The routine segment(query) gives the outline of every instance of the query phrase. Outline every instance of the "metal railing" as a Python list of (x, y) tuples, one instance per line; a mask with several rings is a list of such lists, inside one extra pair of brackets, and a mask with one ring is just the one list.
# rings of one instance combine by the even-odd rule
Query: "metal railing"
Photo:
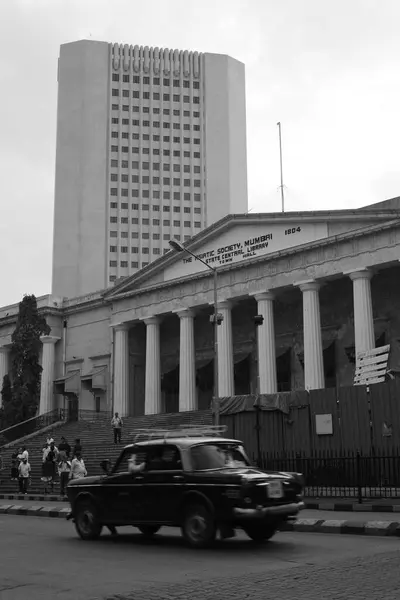
[(342, 455), (337, 454), (306, 456), (299, 454), (294, 454), (290, 456), (275, 456), (261, 455), (261, 461), (254, 460), (261, 468), (276, 471), (295, 471), (303, 474), (305, 481), (305, 495), (309, 497), (322, 498), (355, 498), (361, 504), (365, 498), (400, 498), (400, 456), (396, 454), (389, 455), (379, 454), (364, 455), (359, 452)]
[(0, 447), (25, 437), (57, 422), (65, 420), (65, 411), (62, 409), (54, 409), (54, 410), (19, 423), (0, 431)]

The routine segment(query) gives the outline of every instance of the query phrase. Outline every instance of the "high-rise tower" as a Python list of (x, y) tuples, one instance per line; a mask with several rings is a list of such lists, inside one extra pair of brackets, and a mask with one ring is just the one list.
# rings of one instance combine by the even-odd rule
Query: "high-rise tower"
[(61, 296), (79, 296), (110, 286), (115, 279), (132, 274), (168, 250), (170, 238), (183, 241), (229, 213), (243, 213), (247, 211), (246, 121), (244, 64), (224, 55), (114, 44), (83, 40), (61, 46), (58, 70), (58, 100), (52, 293)]

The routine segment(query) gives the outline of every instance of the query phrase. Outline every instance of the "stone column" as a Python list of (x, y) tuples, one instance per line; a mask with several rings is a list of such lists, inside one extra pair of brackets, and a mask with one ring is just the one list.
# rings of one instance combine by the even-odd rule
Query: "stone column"
[(146, 327), (146, 354), (145, 377), (145, 415), (161, 413), (161, 372), (160, 349), (160, 321), (158, 317), (151, 317), (144, 320)]
[(195, 313), (188, 309), (177, 312), (180, 319), (180, 354), (179, 377), (179, 412), (196, 410), (196, 380), (195, 357), (194, 322)]
[(43, 345), (42, 350), (42, 368), (40, 392), (39, 415), (47, 413), (54, 409), (54, 401), (55, 357), (55, 344), (61, 339), (58, 337), (47, 335), (49, 336), (41, 336), (40, 339)]
[(264, 321), (262, 325), (257, 326), (257, 335), (258, 347), (257, 345), (258, 360), (259, 394), (270, 394), (278, 392), (277, 377), (275, 339), (273, 305), (274, 295), (270, 292), (265, 292), (254, 296), (258, 304), (258, 314), (264, 316)]
[(353, 283), (354, 319), (355, 341), (355, 347), (356, 355), (361, 352), (371, 350), (375, 348), (375, 340), (373, 316), (371, 290), (371, 285), (370, 283), (373, 273), (367, 269), (359, 270), (348, 274)]
[(305, 390), (325, 388), (323, 356), (321, 327), (320, 322), (320, 315), (319, 294), (320, 284), (314, 281), (299, 284), (299, 286), (303, 294), (303, 322), (304, 344), (304, 356)]
[(113, 413), (118, 412), (120, 417), (125, 417), (129, 415), (129, 325), (126, 323), (121, 323), (114, 326), (114, 361), (113, 384)]
[(221, 324), (217, 326), (218, 346), (218, 393), (219, 397), (234, 396), (234, 380), (233, 357), (232, 322), (231, 321), (231, 310), (232, 306), (229, 301), (218, 303), (218, 313), (223, 316), (223, 320)]
[[(9, 355), (10, 349), (4, 346), (0, 346), (0, 392), (1, 392), (3, 386), (3, 382), (4, 376), (8, 374), (9, 372)], [(0, 393), (0, 407), (1, 409), (2, 403), (2, 398)]]

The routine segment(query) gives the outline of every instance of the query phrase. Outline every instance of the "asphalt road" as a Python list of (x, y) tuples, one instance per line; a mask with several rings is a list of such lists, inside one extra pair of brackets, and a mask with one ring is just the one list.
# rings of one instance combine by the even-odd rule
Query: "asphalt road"
[(135, 530), (125, 529), (115, 542), (105, 533), (98, 542), (83, 542), (77, 538), (72, 522), (56, 519), (0, 515), (0, 600), (92, 600), (96, 599), (179, 600), (190, 598), (190, 600), (267, 600), (272, 597), (276, 600), (398, 600), (400, 596), (400, 541), (395, 538), (376, 538), (314, 534), (281, 533), (264, 546), (256, 547), (241, 533), (234, 539), (219, 543), (212, 550), (196, 551), (186, 548), (177, 530), (165, 530), (152, 541), (145, 541)]

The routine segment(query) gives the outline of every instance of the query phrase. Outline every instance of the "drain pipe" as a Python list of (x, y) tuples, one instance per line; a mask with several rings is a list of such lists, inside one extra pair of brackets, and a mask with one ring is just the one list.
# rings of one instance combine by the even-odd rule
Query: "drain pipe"
[[(67, 321), (65, 318), (63, 321), (63, 347), (62, 362), (63, 368), (62, 366), (63, 377), (65, 377), (66, 373), (66, 357), (67, 335)], [(63, 409), (64, 415), (65, 417), (66, 405), (65, 407), (66, 399), (64, 394), (63, 396)]]
[(63, 353), (62, 357), (63, 367), (63, 377), (65, 377), (66, 373), (66, 354), (67, 334), (67, 321), (66, 318), (63, 322)]

